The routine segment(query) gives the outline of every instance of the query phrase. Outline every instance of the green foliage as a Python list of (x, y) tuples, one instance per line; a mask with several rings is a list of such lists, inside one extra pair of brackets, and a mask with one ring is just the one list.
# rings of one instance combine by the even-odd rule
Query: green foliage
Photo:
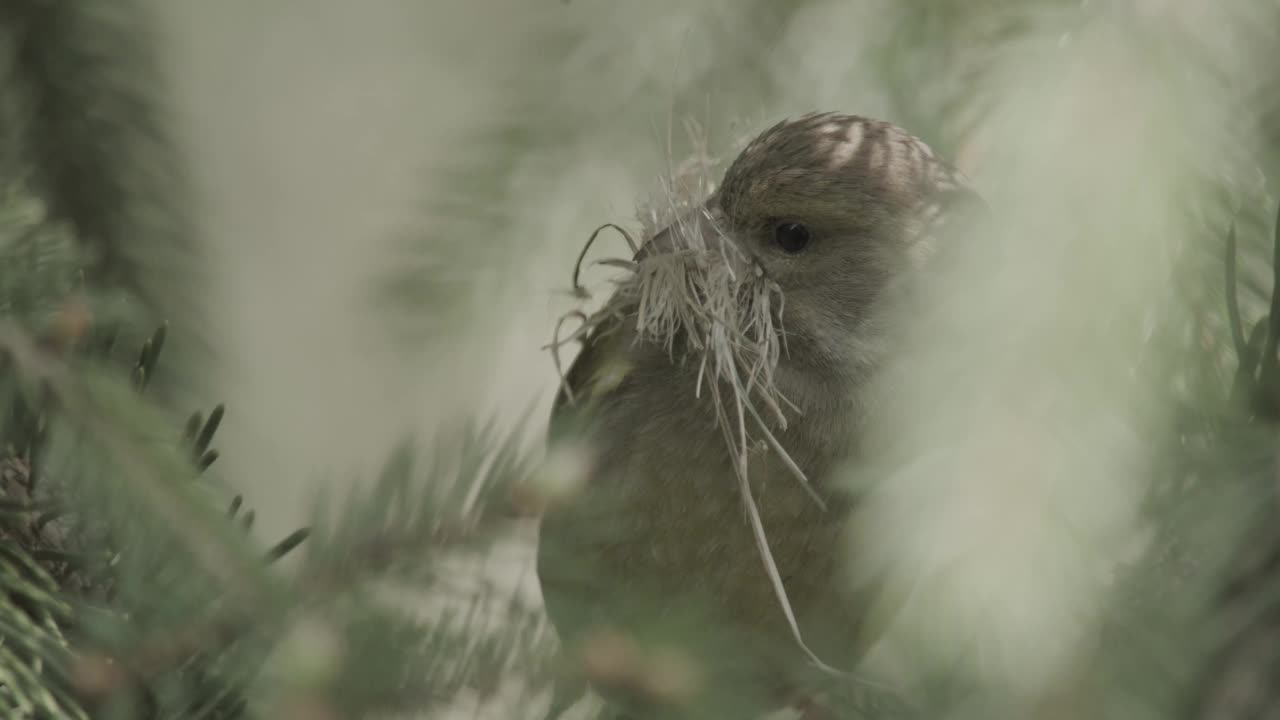
[[(77, 239), (81, 266), (95, 288), (129, 295), (136, 324), (120, 326), (136, 331), (166, 321), (175, 321), (176, 340), (168, 355), (182, 367), (211, 352), (199, 328), (203, 327), (202, 303), (207, 295), (199, 268), (198, 235), (190, 222), (186, 184), (178, 150), (171, 145), (165, 78), (155, 58), (157, 49), (146, 4), (135, 0), (87, 0), (70, 4), (40, 0), (4, 0), (0, 5), (0, 105), (4, 128), (0, 136), (0, 174), (5, 184), (17, 183), (43, 206), (42, 213)], [(163, 383), (154, 389), (160, 400), (180, 388)], [(108, 328), (111, 318), (102, 317), (97, 324)], [(126, 344), (141, 338), (125, 337)]]
[[(502, 635), (477, 636), (477, 614), (495, 612), (486, 599), (461, 616), (419, 619), (370, 588), (390, 582), (404, 590), (425, 590), (450, 579), (440, 573), (447, 554), (493, 541), (504, 517), (493, 498), (526, 474), (528, 465), (511, 441), (499, 442), (492, 427), (463, 429), (456, 443), (441, 443), (429, 467), (416, 469), (407, 446), (393, 458), (371, 491), (352, 496), (334, 526), (321, 514), (316, 544), (288, 586), (263, 573), (264, 566), (234, 527), (248, 527), (239, 497), (225, 510), (194, 481), (222, 412), (217, 409), (205, 423), (194, 416), (181, 442), (138, 392), (162, 333), (151, 338), (130, 384), (85, 364), (72, 369), (10, 328), (3, 338), (11, 367), (31, 377), (52, 398), (44, 478), (26, 477), (23, 483), (43, 485), (48, 500), (38, 506), (14, 503), (15, 517), (54, 505), (71, 514), (62, 527), (65, 544), (52, 556), (42, 547), (33, 552), (77, 580), (59, 585), (24, 554), (31, 549), (24, 541), (5, 547), (38, 574), (5, 586), (11, 597), (40, 602), (35, 609), (59, 652), (15, 658), (4, 669), (18, 677), (33, 665), (44, 667), (73, 691), (68, 709), (40, 717), (77, 717), (76, 701), (116, 717), (243, 717), (248, 710), (246, 692), (266, 704), (320, 703), (346, 715), (448, 702), (462, 686), (493, 686), (518, 657), (536, 663), (544, 643), (540, 614), (514, 598), (497, 609)], [(307, 537), (299, 530), (267, 552), (267, 561), (281, 557)], [(20, 647), (34, 647), (27, 621), (10, 640)], [(28, 704), (42, 685), (14, 686)], [(333, 656), (326, 661), (307, 649), (315, 641)]]
[[(235, 418), (221, 405), (178, 422), (155, 386), (172, 359), (173, 335), (192, 333), (187, 323), (155, 326), (160, 310), (190, 319), (163, 283), (182, 277), (194, 239), (185, 221), (178, 172), (151, 94), (149, 43), (135, 40), (141, 14), (131, 3), (0, 1), (0, 660), (0, 716), (40, 718), (144, 718), (359, 717), (412, 712), (443, 713), (467, 696), (491, 699), (516, 684), (530, 708), (554, 678), (606, 680), (629, 698), (694, 717), (725, 717), (760, 688), (698, 685), (706, 669), (734, 664), (711, 620), (672, 613), (627, 638), (608, 637), (550, 660), (551, 639), (537, 602), (473, 578), (519, 523), (512, 504), (538, 472), (517, 431), (500, 432), (498, 422), (457, 422), (424, 448), (402, 443), (370, 484), (318, 503), (311, 526), (278, 539), (265, 552), (253, 542), (254, 512), (201, 474), (218, 460), (217, 431)], [(1279, 230), (1273, 220), (1274, 188), (1241, 181), (1244, 141), (1189, 185), (1187, 223), (1216, 240), (1187, 247), (1177, 263), (1179, 295), (1155, 320), (1145, 372), (1161, 378), (1177, 407), (1167, 446), (1158, 446), (1145, 511), (1155, 530), (1148, 549), (1122, 570), (1084, 692), (1102, 717), (1207, 717), (1276, 707), (1275, 651), (1277, 557), (1274, 429), (1280, 417)], [(470, 144), (484, 150), (444, 172), (446, 191), (428, 202), (431, 229), (405, 243), (405, 259), (377, 290), (392, 327), (420, 343), (464, 329), (479, 278), (499, 288), (523, 265), (516, 247), (528, 183), (512, 176), (513, 164), (540, 178), (566, 168), (558, 153), (607, 147), (610, 135), (576, 132), (584, 116), (601, 125), (628, 108), (580, 98), (556, 104), (558, 74), (512, 94), (503, 125), (477, 130)], [(911, 127), (949, 154), (963, 150), (981, 125), (1007, 57), (1050, 27), (1071, 31), (1080, 2), (885, 3), (878, 21), (885, 31), (868, 52), (888, 116)], [(721, 131), (787, 93), (768, 65), (787, 47), (775, 30), (826, 4), (755, 2), (696, 16), (724, 22), (710, 37), (743, 34), (714, 62), (696, 63), (671, 93), (649, 80), (625, 100), (697, 107), (707, 86), (718, 87), (716, 126)], [(947, 717), (973, 712), (963, 672), (935, 678), (924, 697), (854, 697), (836, 703), (852, 717), (905, 717), (918, 705)], [(579, 69), (616, 57), (618, 37), (583, 26), (540, 36), (547, 61)], [(1243, 78), (1242, 124), (1275, 130), (1273, 78)], [(1257, 164), (1265, 174), (1280, 157), (1274, 139)], [(1164, 63), (1180, 50), (1152, 41), (1152, 57)], [(1264, 688), (1242, 700), (1233, 690), (1243, 684)]]
[[(135, 362), (124, 368), (103, 356), (104, 341), (89, 336), (60, 339), (58, 319), (84, 270), (68, 234), (44, 227), (37, 216), (29, 226), (10, 222), (7, 298), (11, 312), (0, 332), (7, 372), (1, 387), (11, 409), (3, 434), (10, 442), (5, 476), (4, 557), (0, 679), (13, 712), (52, 718), (85, 717), (85, 707), (105, 717), (245, 717), (251, 695), (260, 704), (321, 702), (353, 714), (447, 702), (462, 686), (493, 685), (516, 656), (535, 661), (543, 642), (540, 614), (513, 599), (499, 611), (503, 629), (528, 627), (511, 635), (476, 638), (475, 603), (469, 614), (424, 621), (367, 590), (371, 584), (390, 581), (421, 591), (448, 579), (440, 573), (446, 555), (492, 542), (504, 518), (493, 509), (529, 467), (514, 438), (502, 439), (492, 425), (468, 428), (441, 440), (427, 467), (416, 467), (408, 445), (394, 456), (370, 492), (353, 494), (334, 523), (321, 511), (315, 547), (288, 586), (264, 572), (266, 566), (245, 539), (254, 517), (238, 495), (228, 505), (196, 477), (218, 457), (211, 445), (225, 410), (193, 414), (181, 432), (141, 394), (157, 366), (167, 333), (163, 327), (146, 340)], [(334, 634), (333, 669), (308, 670), (317, 658), (291, 650), (299, 635)], [(266, 553), (268, 562), (282, 557), (308, 537), (304, 530), (290, 534)], [(22, 217), (11, 205), (4, 217)]]
[(21, 108), (21, 124), (7, 151), (21, 157), (30, 175), (29, 181), (50, 207), (51, 216), (70, 224), (88, 252), (92, 273), (105, 283), (121, 284), (142, 295), (155, 311), (162, 302), (171, 313), (177, 296), (161, 292), (158, 283), (176, 281), (173, 273), (190, 270), (194, 238), (186, 225), (181, 173), (167, 139), (162, 75), (157, 69), (148, 13), (138, 1), (96, 0), (68, 4), (33, 0), (6, 0), (0, 4), (0, 49), (9, 71), (2, 88), (7, 100)]

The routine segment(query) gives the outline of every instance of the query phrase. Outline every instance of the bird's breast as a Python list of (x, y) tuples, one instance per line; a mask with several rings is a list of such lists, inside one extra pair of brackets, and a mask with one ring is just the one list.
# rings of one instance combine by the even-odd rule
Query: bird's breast
[[(652, 597), (659, 611), (690, 602), (710, 603), (719, 616), (772, 642), (789, 643), (789, 631), (747, 513), (746, 500), (730, 448), (705, 395), (700, 401), (637, 390), (653, 383), (640, 383), (600, 406), (595, 419), (595, 457), (585, 490), (543, 520), (542, 553), (557, 544), (566, 549), (558, 554), (590, 565), (598, 588), (592, 591), (571, 583), (557, 589), (555, 573), (540, 569), (549, 605), (558, 591), (593, 595), (593, 615), (608, 619), (620, 608), (612, 598)], [(825, 511), (801, 486), (776, 451), (757, 442), (748, 453), (747, 473), (751, 495), (761, 517), (770, 550), (797, 614), (805, 617), (830, 604), (846, 506), (834, 500)], [(835, 443), (798, 444), (794, 459), (820, 488), (840, 458)], [(804, 425), (794, 424), (786, 435), (805, 433)]]

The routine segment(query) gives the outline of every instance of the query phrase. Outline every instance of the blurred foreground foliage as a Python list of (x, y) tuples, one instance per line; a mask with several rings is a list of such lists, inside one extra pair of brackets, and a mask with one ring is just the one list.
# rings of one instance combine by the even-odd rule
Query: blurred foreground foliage
[[(0, 718), (128, 718), (355, 717), (436, 708), (486, 677), (492, 689), (505, 668), (543, 642), (540, 615), (515, 598), (495, 606), (487, 599), (426, 619), (403, 591), (419, 594), (452, 580), (441, 558), (475, 555), (498, 537), (490, 498), (527, 474), (528, 461), (513, 442), (490, 426), (463, 423), (440, 440), (427, 461), (407, 442), (371, 487), (343, 499), (335, 514), (317, 506), (315, 524), (278, 539), (265, 553), (250, 536), (255, 512), (204, 473), (218, 458), (215, 434), (226, 416), (223, 406), (179, 417), (164, 385), (186, 371), (200, 334), (161, 320), (195, 323), (202, 290), (193, 270), (196, 249), (182, 188), (181, 163), (168, 132), (145, 4), (131, 2), (0, 1), (0, 442)], [(486, 613), (502, 617), (502, 634), (479, 632), (477, 618)], [(275, 569), (274, 562), (287, 555), (295, 567)]]
[[(182, 428), (144, 393), (162, 357), (167, 334), (163, 325), (134, 353), (118, 347), (116, 326), (129, 322), (128, 303), (87, 283), (83, 258), (67, 229), (43, 213), (38, 199), (14, 190), (0, 209), (0, 244), (6, 312), (0, 327), (4, 448), (0, 513), (0, 715), (17, 718), (353, 717), (443, 704), (482, 675), (495, 684), (502, 668), (540, 645), (540, 617), (513, 599), (499, 608), (503, 634), (487, 640), (476, 632), (479, 612), (495, 610), (479, 600), (466, 613), (423, 620), (394, 592), (398, 585), (420, 591), (448, 581), (442, 556), (477, 552), (499, 537), (491, 496), (528, 474), (527, 462), (513, 443), (488, 427), (464, 426), (442, 442), (425, 465), (407, 444), (391, 459), (373, 487), (345, 498), (336, 517), (318, 509), (316, 527), (291, 533), (263, 554), (247, 536), (255, 517), (238, 494), (233, 498), (200, 476), (219, 456), (211, 446), (225, 409), (193, 414)], [(306, 555), (287, 579), (267, 568), (306, 540)]]
[[(406, 442), (387, 462), (374, 484), (316, 508), (314, 523), (262, 551), (249, 537), (254, 512), (201, 474), (218, 460), (213, 441), (225, 415), (222, 406), (180, 422), (151, 386), (175, 342), (160, 317), (192, 318), (156, 279), (190, 261), (190, 225), (172, 183), (179, 167), (150, 102), (150, 60), (133, 30), (146, 24), (142, 7), (119, 1), (0, 0), (0, 567), (0, 716), (19, 718), (345, 718), (443, 713), (461, 701), (517, 693), (511, 712), (533, 717), (552, 676), (567, 671), (648, 693), (685, 717), (722, 717), (734, 705), (734, 688), (701, 688), (695, 659), (716, 651), (676, 619), (647, 638), (603, 637), (560, 665), (549, 662), (551, 639), (536, 602), (483, 583), (460, 584), (539, 501), (538, 481), (553, 482), (497, 423), (462, 423), (423, 451)], [(1272, 294), (1280, 240), (1271, 197), (1245, 197), (1225, 182), (1199, 218), (1217, 251), (1185, 258), (1187, 303), (1151, 342), (1170, 362), (1169, 388), (1179, 401), (1177, 442), (1155, 450), (1163, 459), (1146, 508), (1157, 531), (1146, 552), (1122, 570), (1097, 659), (1069, 707), (1093, 717), (1261, 718), (1280, 712), (1280, 561), (1275, 432), (1280, 416), (1280, 295)], [(892, 115), (948, 151), (959, 150), (983, 117), (980, 85), (1028, 25), (1026, 7), (1043, 6), (1069, 20), (1076, 3), (901, 3), (879, 6), (885, 41), (875, 51)], [(962, 716), (955, 690), (910, 702), (854, 703), (851, 717)], [(1239, 80), (1256, 114), (1240, 120), (1274, 139), (1280, 87), (1269, 76)], [(505, 217), (471, 217), (472, 200), (492, 183), (469, 174), (453, 214), (462, 227), (491, 229)], [(442, 291), (419, 277), (394, 282), (390, 291), (430, 300)], [(768, 4), (770, 28), (826, 3)], [(511, 130), (488, 144), (524, 147), (546, 140)], [(503, 162), (464, 167), (461, 173), (502, 173)], [(1280, 157), (1273, 143), (1258, 162), (1266, 175)], [(533, 127), (562, 128), (565, 119), (552, 116)], [(742, 81), (749, 92), (767, 92), (768, 83)], [(442, 600), (424, 612), (418, 599)]]

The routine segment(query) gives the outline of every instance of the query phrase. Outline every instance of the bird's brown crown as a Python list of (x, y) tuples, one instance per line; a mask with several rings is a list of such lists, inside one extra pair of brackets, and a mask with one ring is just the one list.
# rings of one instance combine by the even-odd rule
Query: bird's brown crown
[(798, 209), (827, 207), (835, 197), (844, 207), (861, 209), (874, 208), (890, 213), (911, 210), (939, 192), (966, 186), (964, 176), (936, 156), (925, 142), (891, 123), (849, 114), (833, 113), (812, 113), (773, 125), (747, 144), (727, 170), (717, 195), (723, 210), (731, 216), (745, 208), (767, 215), (773, 207), (794, 214)]

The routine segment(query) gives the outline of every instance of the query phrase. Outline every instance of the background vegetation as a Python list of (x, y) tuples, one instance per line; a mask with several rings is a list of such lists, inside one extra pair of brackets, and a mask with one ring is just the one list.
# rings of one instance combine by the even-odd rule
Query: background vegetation
[[(1240, 0), (651, 2), (169, 2), (0, 0), (0, 447), (0, 715), (7, 717), (537, 717), (558, 672), (599, 669), (589, 657), (556, 659), (529, 568), (529, 501), (568, 471), (541, 461), (540, 439), (555, 375), (541, 347), (566, 307), (569, 264), (592, 227), (630, 219), (672, 164), (693, 150), (684, 123), (696, 120), (717, 154), (779, 116), (832, 108), (899, 121), (961, 164), (997, 211), (995, 224), (967, 242), (937, 279), (940, 313), (902, 319), (911, 339), (886, 375), (874, 452), (849, 472), (881, 522), (848, 547), (903, 588), (903, 604), (865, 669), (894, 687), (892, 702), (852, 702), (850, 717), (1268, 717), (1280, 709), (1275, 422), (1280, 419), (1279, 315), (1272, 300), (1280, 143), (1280, 88), (1273, 73), (1280, 4)], [(654, 680), (708, 649), (687, 638), (664, 654), (624, 657), (621, 675), (652, 691)], [(668, 701), (687, 716), (724, 717), (733, 690), (684, 682)]]

